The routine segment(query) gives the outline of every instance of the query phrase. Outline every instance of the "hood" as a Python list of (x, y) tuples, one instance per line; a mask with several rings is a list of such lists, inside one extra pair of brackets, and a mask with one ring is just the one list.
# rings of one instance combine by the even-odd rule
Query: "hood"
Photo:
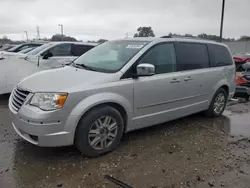
[(3, 55), (12, 55), (17, 54), (15, 52), (1, 51), (0, 54)]
[(22, 80), (19, 84), (20, 87), (24, 89), (28, 90), (32, 92), (58, 92), (56, 91), (66, 92), (70, 90), (70, 88), (72, 88), (78, 86), (82, 86), (86, 87), (86, 86), (104, 83), (109, 82), (116, 80), (116, 77), (113, 75), (117, 75), (117, 79), (119, 79), (121, 75), (120, 76), (120, 72), (113, 74), (105, 73), (90, 71), (69, 66), (66, 66), (66, 67), (55, 69), (44, 71), (37, 73), (34, 74)]
[(4, 58), (2, 59), (13, 57), (23, 58), (27, 56), (26, 54), (11, 52), (3, 52), (1, 53), (0, 51), (0, 57)]

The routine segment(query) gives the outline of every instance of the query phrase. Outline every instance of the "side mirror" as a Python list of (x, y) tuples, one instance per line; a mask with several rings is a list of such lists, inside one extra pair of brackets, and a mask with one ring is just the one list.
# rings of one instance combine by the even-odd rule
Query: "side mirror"
[(155, 74), (155, 67), (154, 65), (145, 63), (146, 64), (139, 64), (137, 67), (137, 76), (151, 76)]
[(43, 55), (43, 59), (48, 59), (48, 58), (53, 56), (53, 54), (52, 53), (48, 51), (49, 52), (47, 52)]

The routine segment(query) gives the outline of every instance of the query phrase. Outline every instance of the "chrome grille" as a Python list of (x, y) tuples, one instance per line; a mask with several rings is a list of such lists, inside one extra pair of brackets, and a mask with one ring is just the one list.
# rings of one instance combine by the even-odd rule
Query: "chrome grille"
[(13, 90), (11, 102), (12, 106), (12, 108), (16, 111), (18, 111), (21, 107), (25, 101), (30, 92), (17, 87)]

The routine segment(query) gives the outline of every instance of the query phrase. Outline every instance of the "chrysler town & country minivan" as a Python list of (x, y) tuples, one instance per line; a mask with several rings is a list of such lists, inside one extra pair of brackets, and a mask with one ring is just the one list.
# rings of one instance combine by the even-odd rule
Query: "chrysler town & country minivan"
[(209, 116), (218, 116), (222, 114), (229, 99), (233, 96), (235, 89), (235, 67), (232, 56), (226, 45), (206, 40), (162, 37), (164, 38), (137, 38), (109, 41), (92, 49), (75, 60), (70, 66), (36, 73), (24, 79), (14, 88), (9, 101), (9, 105), (14, 129), (21, 137), (31, 143), (39, 146), (52, 147), (75, 145), (86, 156), (95, 157), (113, 150), (117, 147), (124, 133), (134, 130), (158, 124), (203, 111)]

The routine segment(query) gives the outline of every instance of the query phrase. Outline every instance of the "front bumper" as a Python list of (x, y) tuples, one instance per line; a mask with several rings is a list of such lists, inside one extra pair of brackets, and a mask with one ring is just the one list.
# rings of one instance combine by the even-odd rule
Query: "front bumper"
[[(13, 109), (9, 102), (10, 116), (11, 114), (12, 123), (13, 127), (17, 134), (25, 140), (35, 145), (46, 147), (55, 147), (73, 145), (74, 143), (74, 132), (72, 128), (75, 125), (71, 122), (75, 122), (77, 117), (73, 116), (69, 116), (64, 119), (60, 119), (59, 117), (57, 121), (48, 119), (42, 118), (38, 118), (35, 107), (29, 111), (27, 111), (27, 106), (24, 110), (23, 107), (17, 112)], [(70, 121), (72, 124), (71, 126), (69, 125)], [(49, 113), (55, 113), (53, 112), (46, 112)]]

